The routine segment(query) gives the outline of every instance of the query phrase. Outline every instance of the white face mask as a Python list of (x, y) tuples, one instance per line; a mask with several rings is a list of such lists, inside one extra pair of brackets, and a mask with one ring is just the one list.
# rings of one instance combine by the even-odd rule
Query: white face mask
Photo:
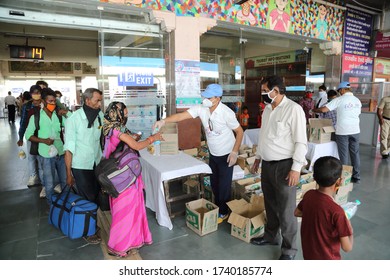
[(268, 92), (264, 93), (262, 93), (263, 101), (267, 104), (272, 104), (274, 101), (276, 97), (276, 96), (272, 98), (271, 99), (270, 94), (274, 89), (274, 88)]
[(209, 108), (213, 106), (213, 105), (212, 101), (206, 98), (204, 100), (203, 98), (202, 104), (203, 106)]

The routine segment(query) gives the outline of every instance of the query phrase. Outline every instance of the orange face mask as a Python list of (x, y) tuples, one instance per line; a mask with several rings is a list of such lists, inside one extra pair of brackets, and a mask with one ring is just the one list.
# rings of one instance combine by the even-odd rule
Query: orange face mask
[(55, 104), (47, 104), (46, 106), (49, 111), (52, 112), (55, 110), (56, 106)]

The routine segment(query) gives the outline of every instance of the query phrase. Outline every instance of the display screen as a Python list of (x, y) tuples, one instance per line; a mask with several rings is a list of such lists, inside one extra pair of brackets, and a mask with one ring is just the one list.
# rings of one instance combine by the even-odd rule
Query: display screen
[(30, 46), (26, 46), (10, 45), (10, 58), (25, 59), (34, 59), (43, 60), (44, 58), (44, 52), (45, 48), (43, 47)]

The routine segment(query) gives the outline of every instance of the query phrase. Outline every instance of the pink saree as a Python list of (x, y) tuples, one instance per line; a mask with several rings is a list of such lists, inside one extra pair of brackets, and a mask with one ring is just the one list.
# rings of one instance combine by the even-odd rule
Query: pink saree
[[(144, 201), (144, 195), (143, 191), (144, 187), (142, 176), (139, 176), (133, 185), (120, 194), (117, 198), (109, 197), (112, 219), (108, 244), (108, 249), (113, 253), (120, 256), (126, 256), (129, 250), (139, 248), (146, 244), (152, 244), (152, 237), (148, 225)], [(113, 135), (110, 138), (110, 147), (104, 156), (107, 157), (120, 142), (119, 137), (120, 132), (114, 129)]]

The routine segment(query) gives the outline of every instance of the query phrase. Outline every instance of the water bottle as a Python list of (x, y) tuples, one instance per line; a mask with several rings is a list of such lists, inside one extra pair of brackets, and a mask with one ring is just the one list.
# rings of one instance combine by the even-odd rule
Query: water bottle
[[(154, 142), (154, 154), (152, 155), (156, 156), (160, 156), (160, 141), (158, 140)], [(156, 128), (155, 127), (154, 134), (158, 132), (159, 130), (160, 129)]]
[(350, 219), (354, 216), (356, 212), (358, 207), (361, 203), (359, 200), (354, 201), (356, 202), (348, 202), (342, 205), (341, 205), (344, 210), (346, 215), (348, 219)]

